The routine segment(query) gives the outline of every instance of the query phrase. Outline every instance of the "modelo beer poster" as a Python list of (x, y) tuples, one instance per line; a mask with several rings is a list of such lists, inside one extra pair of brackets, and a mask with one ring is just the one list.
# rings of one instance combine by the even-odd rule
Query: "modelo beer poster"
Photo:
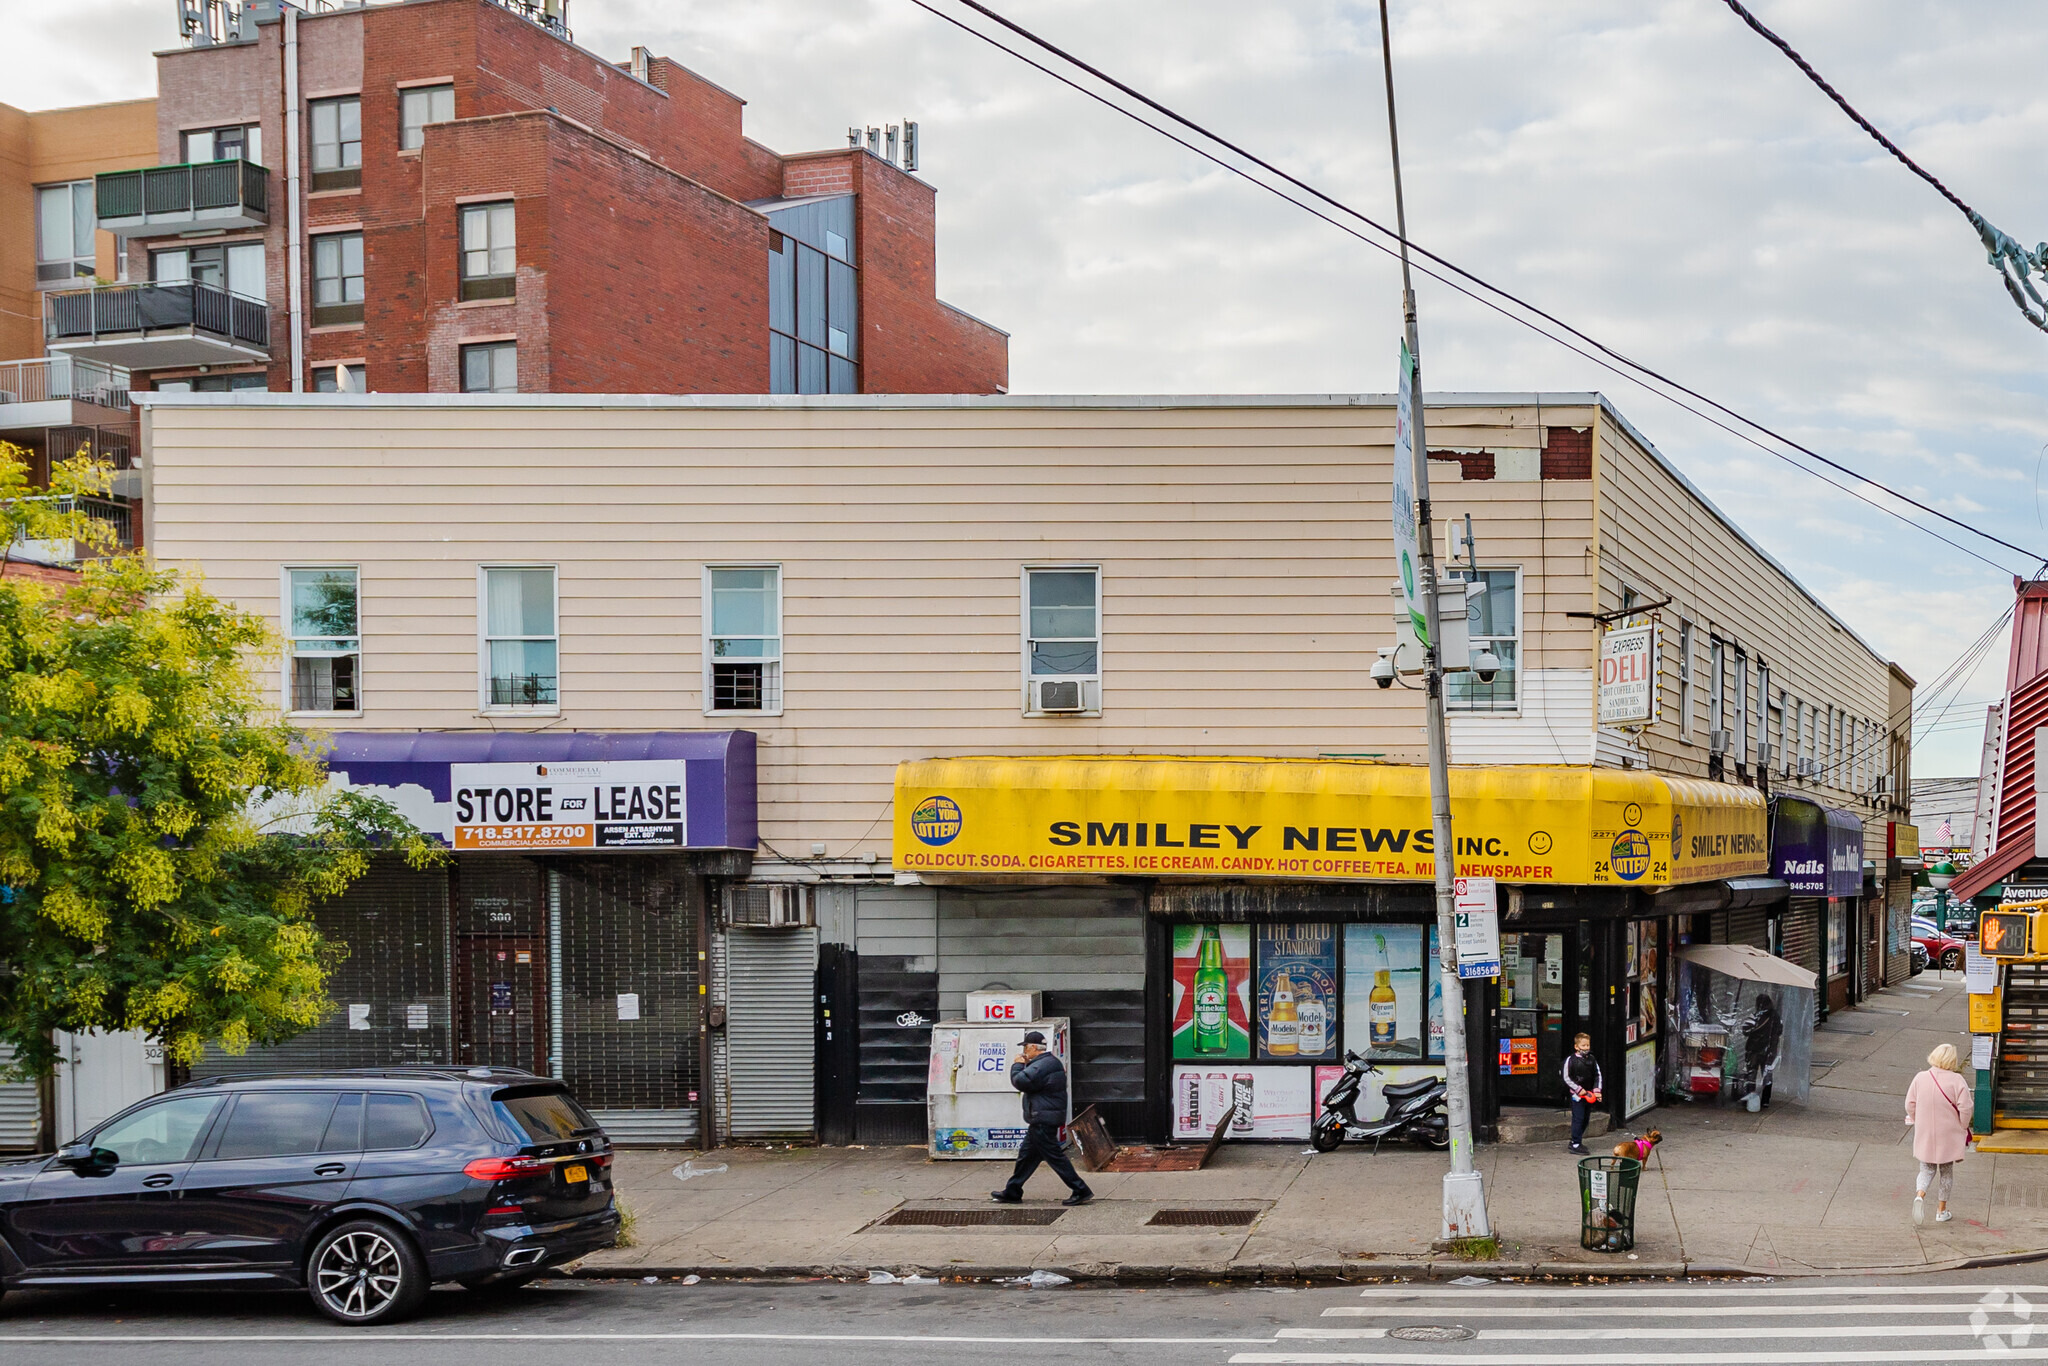
[(1173, 1057), (1178, 1060), (1242, 1060), (1251, 1058), (1250, 927), (1241, 925), (1182, 925), (1173, 929)]
[(452, 844), (456, 850), (560, 850), (624, 848), (681, 848), (687, 845), (685, 762), (680, 759), (578, 762), (450, 764)]
[(1258, 1057), (1274, 1061), (1321, 1061), (1338, 1057), (1340, 1003), (1337, 994), (1337, 945), (1333, 926), (1328, 924), (1271, 924), (1258, 927)]

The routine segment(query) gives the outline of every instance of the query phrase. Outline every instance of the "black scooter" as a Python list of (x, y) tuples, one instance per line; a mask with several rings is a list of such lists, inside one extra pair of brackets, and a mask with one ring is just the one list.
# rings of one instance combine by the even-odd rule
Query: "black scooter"
[(1322, 1111), (1311, 1130), (1311, 1144), (1317, 1152), (1333, 1152), (1347, 1138), (1373, 1141), (1376, 1154), (1381, 1141), (1390, 1138), (1405, 1139), (1438, 1150), (1449, 1146), (1448, 1121), (1445, 1109), (1446, 1082), (1439, 1076), (1381, 1087), (1386, 1114), (1379, 1120), (1365, 1123), (1357, 1118), (1356, 1109), (1365, 1074), (1384, 1075), (1356, 1052), (1345, 1052), (1345, 1072), (1326, 1094)]

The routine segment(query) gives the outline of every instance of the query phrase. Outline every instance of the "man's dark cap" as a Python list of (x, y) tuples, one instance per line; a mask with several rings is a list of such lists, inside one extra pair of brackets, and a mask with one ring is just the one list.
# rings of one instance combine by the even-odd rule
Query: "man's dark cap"
[(1039, 1031), (1033, 1030), (1027, 1032), (1022, 1039), (1022, 1044), (1036, 1044), (1043, 1045), (1047, 1042), (1045, 1035)]

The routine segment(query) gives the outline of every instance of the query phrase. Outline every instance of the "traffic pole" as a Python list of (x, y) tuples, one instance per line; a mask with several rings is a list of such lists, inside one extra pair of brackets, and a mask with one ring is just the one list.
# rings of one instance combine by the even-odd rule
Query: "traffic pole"
[(1441, 990), (1444, 1005), (1445, 1057), (1450, 1160), (1443, 1187), (1441, 1236), (1445, 1239), (1486, 1237), (1491, 1234), (1481, 1174), (1475, 1170), (1472, 1111), (1463, 983), (1458, 976), (1455, 919), (1456, 862), (1450, 799), (1440, 613), (1428, 477), (1428, 461), (1415, 296), (1413, 291), (1403, 197), (1387, 0), (1379, 0), (1390, 143), (1403, 288), (1404, 333), (1413, 395), (1410, 452), (1416, 496), (1418, 558), (1427, 633), (1425, 704)]

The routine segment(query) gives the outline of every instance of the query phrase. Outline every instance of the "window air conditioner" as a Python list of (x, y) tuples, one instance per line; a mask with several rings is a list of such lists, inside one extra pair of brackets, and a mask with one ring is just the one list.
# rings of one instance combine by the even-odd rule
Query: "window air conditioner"
[(726, 890), (727, 922), (730, 926), (764, 928), (795, 928), (812, 924), (810, 888), (799, 884), (763, 884), (733, 885)]
[(1723, 730), (1711, 730), (1709, 738), (1709, 747), (1711, 752), (1717, 754), (1727, 754), (1731, 747), (1731, 731)]
[(1072, 714), (1087, 712), (1090, 686), (1084, 679), (1032, 679), (1032, 710), (1052, 714)]
[(1797, 776), (1804, 778), (1812, 778), (1818, 775), (1818, 765), (1815, 760), (1808, 758), (1803, 758), (1798, 761), (1797, 770)]
[(1890, 790), (1890, 781), (1888, 776), (1879, 776), (1874, 781), (1871, 794), (1879, 796), (1887, 795)]
[(1774, 747), (1767, 742), (1763, 742), (1758, 745), (1757, 766), (1761, 769), (1767, 769), (1771, 766), (1774, 756)]

